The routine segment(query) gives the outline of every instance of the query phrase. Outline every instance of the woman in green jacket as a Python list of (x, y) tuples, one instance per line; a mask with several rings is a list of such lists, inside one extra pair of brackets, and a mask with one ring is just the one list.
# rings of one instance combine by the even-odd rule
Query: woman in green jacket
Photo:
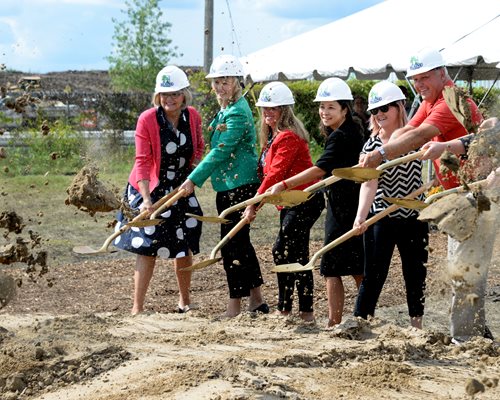
[[(213, 189), (217, 192), (216, 200), (217, 210), (220, 214), (225, 209), (252, 197), (258, 189), (256, 137), (252, 114), (247, 101), (242, 95), (240, 80), (243, 75), (243, 68), (238, 59), (231, 55), (223, 55), (214, 59), (207, 78), (212, 79), (212, 85), (221, 109), (209, 126), (211, 150), (180, 187), (189, 194), (193, 192), (195, 186), (201, 187), (210, 176)], [(231, 240), (230, 245), (222, 246), (221, 253), (228, 284), (230, 298), (225, 316), (230, 317), (237, 316), (241, 311), (241, 298), (250, 296), (248, 310), (269, 313), (269, 307), (263, 300), (260, 287), (264, 283), (256, 253), (250, 240), (250, 228), (247, 224)], [(221, 239), (241, 220), (242, 212), (236, 212), (229, 215), (230, 223), (221, 225)]]

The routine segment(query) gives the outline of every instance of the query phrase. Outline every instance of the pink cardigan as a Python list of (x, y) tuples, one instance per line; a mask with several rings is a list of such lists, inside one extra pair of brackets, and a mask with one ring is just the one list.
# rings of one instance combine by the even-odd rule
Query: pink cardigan
[[(136, 153), (134, 166), (129, 177), (129, 182), (135, 189), (139, 190), (137, 182), (141, 180), (149, 180), (149, 186), (150, 192), (158, 185), (161, 159), (160, 136), (160, 128), (156, 118), (157, 107), (153, 107), (143, 112), (138, 119), (135, 135), (135, 141)], [(202, 132), (202, 122), (200, 114), (192, 107), (188, 105), (189, 115), (189, 121), (193, 146), (193, 156), (189, 162), (191, 167), (195, 160), (200, 160), (204, 151), (204, 142)]]

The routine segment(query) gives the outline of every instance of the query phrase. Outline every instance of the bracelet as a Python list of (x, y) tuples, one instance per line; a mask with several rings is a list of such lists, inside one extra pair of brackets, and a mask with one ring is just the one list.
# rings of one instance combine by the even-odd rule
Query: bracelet
[(382, 146), (381, 147), (377, 147), (379, 148), (377, 149), (380, 154), (381, 155), (383, 160), (386, 161), (387, 161), (387, 158), (386, 153)]
[(464, 147), (465, 153), (463, 154), (467, 154), (468, 151), (473, 138), (469, 135), (459, 138), (458, 139), (462, 144)]
[(283, 184), (283, 185), (286, 191), (287, 188), (288, 190), (288, 185), (286, 183), (284, 179), (283, 181), (280, 182)]

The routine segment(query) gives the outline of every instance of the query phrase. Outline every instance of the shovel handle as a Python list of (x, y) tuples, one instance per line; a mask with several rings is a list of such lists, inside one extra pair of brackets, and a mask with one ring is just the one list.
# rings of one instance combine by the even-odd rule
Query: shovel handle
[(255, 196), (242, 202), (236, 204), (222, 211), (219, 217), (224, 218), (229, 214), (238, 210), (246, 207), (260, 202), (267, 197), (273, 195), (269, 192), (265, 192), (265, 193), (258, 195)]
[(425, 203), (429, 204), (438, 199), (447, 195), (455, 193), (462, 193), (468, 190), (466, 189), (469, 188), (473, 188), (481, 185), (485, 185), (487, 183), (487, 179), (484, 179), (479, 181), (466, 185), (468, 186), (461, 186), (453, 188), (440, 192), (434, 194), (428, 197), (425, 201)]
[(154, 219), (164, 210), (170, 207), (177, 201), (181, 198), (185, 196), (186, 190), (184, 189), (180, 189), (174, 194), (170, 197), (166, 199), (166, 201), (162, 204), (151, 214), (150, 219)]
[[(142, 220), (148, 217), (148, 210), (144, 210), (141, 212), (128, 223), (123, 225), (121, 228), (109, 236), (102, 245), (101, 250), (106, 251), (109, 246), (114, 239), (119, 236), (132, 227), (132, 223)], [(177, 192), (177, 188), (175, 190), (168, 194), (162, 197), (161, 199), (154, 203), (154, 206), (162, 205)]]
[(376, 168), (378, 170), (384, 170), (391, 167), (411, 161), (415, 160), (421, 157), (426, 151), (427, 150), (420, 150), (420, 151), (413, 153), (409, 154), (405, 156), (394, 159), (383, 164)]
[(247, 218), (243, 218), (234, 226), (214, 248), (211, 253), (210, 256), (211, 259), (215, 259), (216, 257), (217, 252), (232, 238), (247, 224), (250, 222)]

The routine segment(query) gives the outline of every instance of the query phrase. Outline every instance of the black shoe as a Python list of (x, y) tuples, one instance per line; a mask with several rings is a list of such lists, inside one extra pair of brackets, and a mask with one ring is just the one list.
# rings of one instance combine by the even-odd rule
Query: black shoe
[(491, 331), (488, 326), (485, 325), (483, 337), (489, 339), (494, 340), (494, 338)]
[(269, 307), (267, 303), (262, 303), (262, 304), (253, 310), (251, 311), (254, 312), (260, 312), (264, 314), (269, 314)]

